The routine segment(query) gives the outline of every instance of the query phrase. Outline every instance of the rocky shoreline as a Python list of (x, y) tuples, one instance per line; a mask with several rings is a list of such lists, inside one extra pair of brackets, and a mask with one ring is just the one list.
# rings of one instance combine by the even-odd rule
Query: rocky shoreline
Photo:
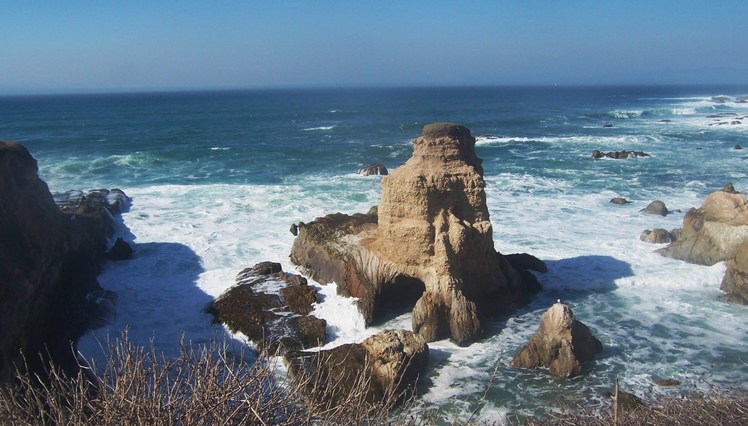
[[(239, 272), (233, 285), (205, 309), (233, 332), (245, 335), (264, 356), (282, 356), (291, 380), (302, 385), (307, 379), (323, 385), (307, 392), (312, 404), (338, 404), (363, 376), (366, 381), (366, 401), (372, 404), (413, 394), (420, 377), (428, 370), (429, 342), (446, 338), (463, 347), (486, 337), (486, 321), (507, 315), (528, 302), (541, 286), (534, 273), (548, 270), (542, 260), (526, 253), (504, 255), (494, 248), (493, 227), (488, 212), (481, 162), (474, 151), (475, 139), (466, 127), (450, 123), (428, 124), (413, 142), (413, 156), (403, 165), (389, 172), (377, 163), (358, 172), (383, 176), (381, 202), (368, 212), (349, 215), (333, 213), (291, 226), (295, 237), (289, 258), (305, 275), (322, 284), (336, 283), (339, 295), (354, 298), (367, 326), (376, 323), (383, 309), (398, 303), (404, 312), (411, 311), (412, 330), (385, 330), (363, 341), (319, 351), (326, 342), (325, 321), (310, 314), (320, 298), (305, 277), (283, 271), (278, 263), (263, 262)], [(14, 142), (0, 142), (1, 206), (14, 206), (3, 211), (0, 253), (3, 288), (2, 309), (6, 326), (0, 335), (0, 379), (8, 380), (20, 353), (37, 353), (46, 344), (58, 363), (75, 366), (68, 344), (105, 317), (117, 295), (102, 290), (95, 279), (104, 261), (126, 259), (133, 253), (126, 241), (109, 242), (117, 215), (129, 209), (130, 198), (121, 190), (74, 191), (53, 195), (39, 178), (36, 163), (26, 149)], [(662, 255), (706, 265), (724, 261), (728, 268), (721, 285), (724, 300), (748, 304), (748, 199), (728, 186), (708, 196), (701, 207), (686, 212), (681, 230), (648, 229), (639, 237), (646, 242), (670, 244), (658, 250)], [(536, 333), (510, 364), (516, 368), (541, 368), (561, 379), (582, 374), (603, 347), (590, 329), (575, 318), (570, 308), (559, 301), (544, 314)], [(673, 213), (659, 200), (640, 211), (661, 216)], [(629, 205), (626, 199), (614, 198), (611, 204)], [(267, 291), (268, 283), (280, 290)]]

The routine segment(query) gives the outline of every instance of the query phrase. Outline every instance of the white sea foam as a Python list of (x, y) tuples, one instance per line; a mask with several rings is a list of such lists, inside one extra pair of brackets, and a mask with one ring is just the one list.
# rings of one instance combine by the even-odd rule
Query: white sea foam
[(305, 131), (325, 131), (334, 129), (337, 126), (332, 125), (330, 126), (321, 126), (308, 128), (302, 129)]

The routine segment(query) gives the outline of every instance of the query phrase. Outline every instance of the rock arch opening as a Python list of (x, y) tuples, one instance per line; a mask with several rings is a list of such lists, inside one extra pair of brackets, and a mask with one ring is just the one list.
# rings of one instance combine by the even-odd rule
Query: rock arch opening
[(375, 308), (373, 316), (373, 324), (382, 324), (395, 318), (405, 313), (411, 312), (419, 298), (422, 296), (425, 290), (425, 285), (421, 280), (411, 277), (403, 275), (398, 275), (391, 281), (383, 283), (375, 304)]

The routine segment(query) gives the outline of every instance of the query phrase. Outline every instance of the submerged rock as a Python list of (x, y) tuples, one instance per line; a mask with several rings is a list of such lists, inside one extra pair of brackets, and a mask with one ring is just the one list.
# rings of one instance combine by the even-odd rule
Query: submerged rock
[[(429, 341), (449, 337), (458, 344), (467, 344), (482, 336), (484, 316), (505, 312), (510, 305), (524, 304), (539, 285), (533, 274), (520, 272), (494, 249), (493, 232), (487, 208), (481, 161), (474, 152), (475, 139), (467, 128), (454, 124), (432, 124), (424, 127), (421, 136), (413, 140), (414, 154), (405, 164), (382, 179), (382, 196), (376, 214), (331, 214), (300, 227), (292, 248), (291, 259), (317, 281), (323, 283), (336, 282), (340, 294), (358, 298), (358, 307), (368, 324), (372, 323), (378, 308), (386, 295), (399, 299), (398, 293), (414, 295), (413, 330)], [(400, 288), (391, 292), (389, 287)]]
[(700, 207), (690, 209), (684, 216), (681, 236), (667, 247), (657, 250), (662, 255), (698, 264), (709, 265), (735, 257), (739, 247), (748, 240), (748, 199), (733, 188), (733, 192), (723, 191), (717, 191), (708, 195)]
[[(274, 355), (281, 355), (292, 350), (299, 350), (324, 344), (326, 321), (309, 315), (313, 309), (312, 304), (318, 302), (318, 297), (314, 288), (307, 285), (306, 278), (296, 275), (283, 273), (280, 263), (262, 262), (240, 272), (236, 278), (236, 285), (225, 292), (205, 309), (215, 317), (216, 321), (226, 324), (232, 332), (240, 332), (256, 343), (259, 350)], [(261, 288), (273, 283), (282, 287), (277, 292), (267, 292)]]
[(511, 362), (511, 367), (526, 368), (547, 367), (551, 375), (562, 378), (568, 378), (581, 374), (583, 362), (592, 360), (597, 353), (601, 352), (603, 348), (601, 342), (593, 336), (588, 327), (576, 319), (568, 306), (557, 302), (543, 314), (539, 328), (529, 341), (515, 357)]
[(623, 159), (643, 157), (650, 157), (650, 154), (640, 151), (627, 151), (627, 150), (608, 152), (603, 152), (599, 150), (593, 150), (592, 155), (593, 159), (607, 158), (616, 159)]
[(610, 200), (611, 205), (612, 204), (619, 205), (626, 205), (631, 203), (631, 202), (621, 197), (615, 197)]
[(357, 344), (345, 344), (332, 349), (311, 352), (297, 351), (287, 353), (284, 358), (290, 377), (294, 383), (301, 386), (312, 405), (328, 407), (348, 403), (352, 394), (359, 393), (354, 402), (369, 405), (394, 402), (414, 391), (417, 380), (424, 371), (428, 358), (428, 344), (417, 334), (403, 330), (385, 330)]

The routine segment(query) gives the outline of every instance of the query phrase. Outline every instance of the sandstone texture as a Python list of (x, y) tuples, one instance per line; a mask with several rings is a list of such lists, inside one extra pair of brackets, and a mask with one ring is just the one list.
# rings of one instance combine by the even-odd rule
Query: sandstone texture
[(669, 245), (656, 251), (662, 255), (698, 264), (709, 265), (735, 257), (739, 247), (748, 240), (748, 201), (744, 195), (733, 190), (727, 191), (723, 190), (709, 194), (700, 207), (690, 209), (685, 215), (681, 234), (677, 240)]
[(735, 256), (725, 262), (727, 269), (720, 288), (727, 294), (722, 296), (722, 300), (746, 305), (748, 302), (748, 240), (737, 248)]
[[(113, 225), (112, 215), (123, 211), (109, 202), (95, 205), (85, 200), (77, 200), (74, 209), (58, 208), (47, 186), (38, 176), (37, 162), (21, 144), (6, 141), (0, 143), (0, 325), (0, 381), (7, 379), (22, 350), (33, 363), (40, 351), (61, 357), (56, 362), (71, 368), (75, 365), (70, 348), (70, 341), (76, 339), (98, 315), (103, 315), (106, 303), (112, 301), (112, 295), (102, 290), (96, 280)], [(122, 193), (121, 201), (130, 200)]]
[(284, 358), (292, 381), (301, 385), (311, 403), (317, 406), (332, 406), (347, 403), (349, 397), (354, 389), (363, 389), (364, 393), (361, 399), (364, 404), (379, 404), (384, 401), (394, 402), (413, 391), (419, 375), (424, 372), (428, 358), (428, 346), (422, 338), (414, 333), (402, 330), (385, 330), (357, 344), (345, 344), (332, 349), (312, 352), (301, 351), (287, 353)]
[(390, 294), (399, 299), (413, 297), (413, 330), (429, 342), (449, 336), (457, 344), (467, 344), (481, 337), (483, 317), (504, 312), (512, 305), (523, 304), (540, 285), (532, 274), (516, 267), (494, 249), (492, 226), (486, 204), (482, 165), (474, 150), (475, 139), (467, 128), (454, 124), (432, 124), (425, 127), (420, 137), (413, 140), (413, 155), (406, 163), (382, 179), (382, 196), (377, 211), (354, 215), (332, 214), (300, 226), (292, 248), (291, 260), (317, 281), (323, 283), (336, 282), (341, 294), (358, 298), (358, 306), (368, 325), (372, 322), (384, 296)]
[(298, 275), (283, 273), (280, 263), (262, 262), (240, 272), (236, 278), (236, 285), (225, 292), (209, 305), (206, 310), (215, 316), (216, 321), (226, 324), (232, 332), (241, 332), (254, 342), (260, 351), (274, 355), (281, 355), (289, 351), (324, 345), (326, 321), (309, 315), (313, 309), (312, 304), (318, 302), (318, 297), (314, 287), (308, 286), (305, 278)]
[(576, 319), (568, 306), (557, 302), (543, 314), (539, 328), (529, 341), (515, 357), (511, 363), (511, 367), (526, 368), (547, 367), (550, 374), (560, 378), (568, 378), (578, 375), (582, 372), (582, 363), (592, 360), (596, 354), (602, 351), (602, 343), (592, 335), (588, 327)]

